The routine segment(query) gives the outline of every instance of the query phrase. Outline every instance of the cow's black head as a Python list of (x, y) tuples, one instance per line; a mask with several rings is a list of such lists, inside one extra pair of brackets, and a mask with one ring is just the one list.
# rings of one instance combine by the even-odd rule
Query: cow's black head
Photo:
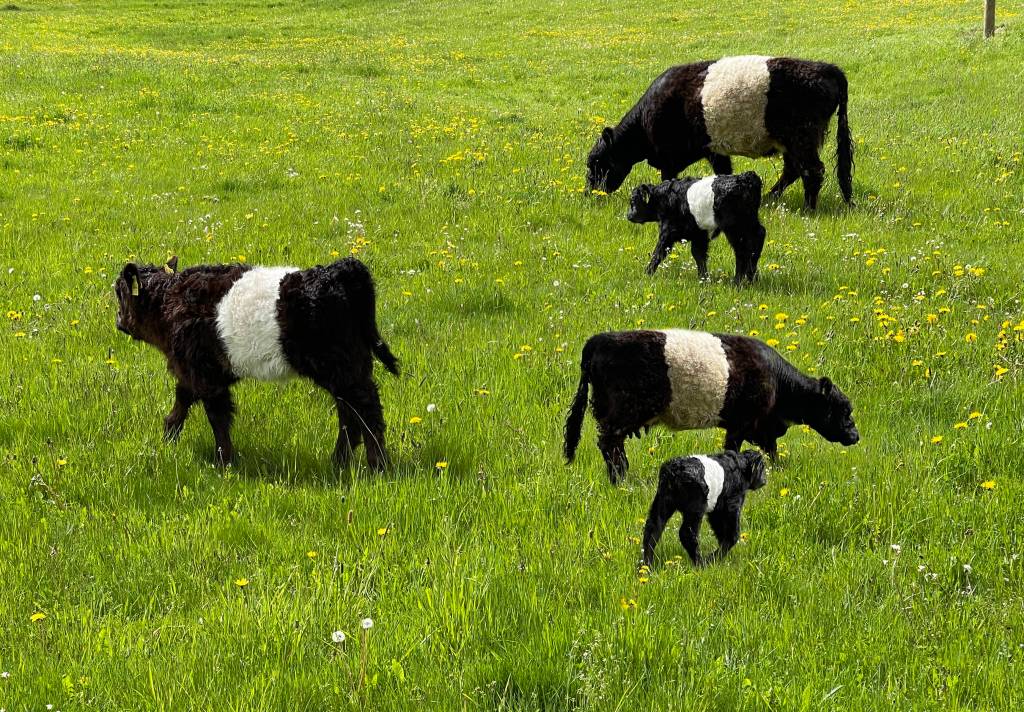
[(653, 186), (646, 184), (635, 187), (630, 197), (630, 203), (626, 217), (630, 222), (639, 223), (653, 222), (659, 220), (652, 198), (652, 192)]
[(589, 191), (598, 190), (610, 193), (618, 189), (628, 175), (632, 167), (632, 163), (623, 160), (618, 156), (614, 140), (614, 132), (612, 128), (605, 127), (590, 152), (587, 159), (587, 187)]
[(741, 467), (743, 468), (742, 475), (750, 490), (755, 490), (759, 489), (767, 484), (767, 479), (766, 468), (763, 456), (758, 450), (746, 450), (740, 454)]
[(159, 312), (159, 300), (158, 296), (162, 289), (155, 289), (156, 283), (162, 281), (161, 275), (174, 274), (177, 268), (177, 257), (172, 257), (165, 265), (159, 266), (128, 263), (122, 270), (114, 285), (114, 289), (118, 302), (116, 321), (116, 328), (135, 339), (154, 343), (158, 343)]
[(812, 416), (807, 423), (829, 441), (839, 443), (845, 446), (851, 446), (857, 443), (860, 437), (852, 416), (853, 409), (850, 400), (827, 378), (822, 377), (817, 383), (817, 402), (812, 409)]

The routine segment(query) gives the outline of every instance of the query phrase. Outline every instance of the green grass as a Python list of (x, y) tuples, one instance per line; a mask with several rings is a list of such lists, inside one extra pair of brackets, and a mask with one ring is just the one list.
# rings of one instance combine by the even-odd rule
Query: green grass
[[(45, 2), (22, 0), (0, 14), (0, 316), (0, 671), (0, 709), (411, 709), (1015, 709), (1023, 702), (1024, 579), (1019, 501), (1024, 497), (1021, 264), (1024, 23), (1015, 4), (1000, 5), (1001, 34), (983, 43), (979, 2), (673, 4), (561, 2)], [(730, 251), (722, 240), (712, 245), (712, 283), (700, 285), (685, 250), (649, 279), (642, 272), (656, 232), (624, 221), (628, 189), (605, 198), (583, 195), (583, 159), (601, 124), (616, 121), (660, 70), (674, 63), (753, 51), (837, 61), (850, 76), (857, 207), (844, 210), (831, 171), (817, 215), (802, 215), (799, 185), (762, 214), (770, 235), (756, 287), (732, 289)], [(576, 465), (560, 461), (561, 425), (578, 376), (578, 352), (590, 333), (642, 325), (760, 333), (803, 369), (831, 377), (852, 397), (863, 440), (848, 451), (794, 427), (767, 488), (750, 497), (743, 524), (749, 539), (722, 564), (697, 572), (684, 562), (671, 524), (650, 578), (638, 576), (639, 534), (661, 460), (718, 449), (721, 433), (653, 433), (628, 445), (633, 467), (623, 488), (608, 485), (589, 417)], [(173, 394), (160, 354), (115, 332), (112, 280), (126, 259), (316, 264), (353, 250), (378, 277), (381, 328), (406, 369), (398, 380), (378, 369), (395, 468), (384, 475), (330, 469), (335, 420), (326, 397), (305, 382), (237, 388), (237, 465), (224, 473), (212, 467), (212, 433), (196, 412), (176, 447), (160, 442), (161, 421)], [(774, 182), (780, 161), (736, 162)], [(373, 616), (361, 682), (359, 620)], [(656, 177), (645, 165), (625, 185)], [(344, 647), (329, 642), (336, 629), (349, 634)]]

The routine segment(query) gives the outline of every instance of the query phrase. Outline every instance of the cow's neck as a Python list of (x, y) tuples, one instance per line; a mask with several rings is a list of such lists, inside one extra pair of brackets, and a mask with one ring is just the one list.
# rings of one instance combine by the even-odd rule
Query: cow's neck
[(786, 362), (783, 372), (779, 374), (778, 379), (777, 396), (775, 410), (778, 417), (786, 423), (795, 424), (809, 424), (816, 409), (816, 400), (820, 397), (817, 382), (801, 373)]
[(614, 129), (613, 145), (618, 156), (635, 164), (650, 157), (649, 144), (647, 137), (640, 120), (639, 113), (634, 109), (625, 115)]

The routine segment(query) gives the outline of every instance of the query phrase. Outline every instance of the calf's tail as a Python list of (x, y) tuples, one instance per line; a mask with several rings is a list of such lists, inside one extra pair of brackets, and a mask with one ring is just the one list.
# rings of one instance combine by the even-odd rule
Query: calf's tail
[(589, 374), (593, 348), (592, 341), (588, 341), (584, 347), (581, 362), (581, 370), (579, 383), (565, 426), (564, 455), (569, 464), (573, 461), (581, 436), (582, 425), (587, 406), (589, 385)]
[(837, 68), (837, 81), (839, 85), (839, 99), (837, 115), (837, 148), (836, 152), (837, 166), (837, 177), (841, 192), (846, 203), (852, 203), (852, 176), (854, 163), (853, 156), (854, 150), (848, 122), (847, 110), (848, 102), (848, 84), (844, 73)]
[(376, 295), (372, 277), (366, 266), (360, 261), (351, 256), (335, 263), (335, 267), (339, 273), (353, 311), (352, 316), (356, 324), (357, 330), (378, 360), (394, 375), (399, 375), (398, 360), (392, 353), (380, 334), (376, 322)]

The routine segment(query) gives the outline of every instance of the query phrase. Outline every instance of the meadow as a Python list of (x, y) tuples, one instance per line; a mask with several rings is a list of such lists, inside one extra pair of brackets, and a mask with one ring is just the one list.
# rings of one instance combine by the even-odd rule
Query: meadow
[[(1019, 502), (1024, 494), (1024, 305), (1020, 300), (1024, 210), (1024, 16), (1018, 3), (1000, 3), (998, 35), (981, 40), (981, 3), (943, 0), (690, 4), (428, 0), (397, 2), (15, 0), (0, 11), (0, 709), (52, 709), (693, 710), (1009, 710), (1024, 703), (1024, 550)], [(624, 221), (629, 189), (657, 175), (640, 165), (617, 194), (584, 193), (585, 156), (602, 125), (616, 122), (661, 70), (676, 63), (749, 52), (832, 60), (847, 71), (856, 155), (855, 208), (843, 206), (834, 177), (834, 124), (825, 150), (828, 175), (817, 214), (802, 214), (799, 184), (761, 213), (769, 233), (757, 285), (736, 290), (725, 240), (711, 244), (711, 282), (699, 283), (687, 249), (678, 249), (653, 278), (642, 273), (657, 230)], [(722, 432), (653, 433), (627, 444), (632, 466), (624, 486), (609, 486), (589, 415), (575, 465), (561, 460), (561, 432), (585, 339), (598, 330), (677, 327), (759, 335), (807, 373), (830, 376), (852, 399), (862, 442), (847, 450), (797, 426), (783, 439), (782, 460), (744, 510), (743, 540), (722, 564), (695, 571), (669, 525), (653, 571), (638, 571), (640, 533), (662, 460), (720, 448)], [(309, 382), (237, 386), (236, 465), (217, 470), (208, 423), (195, 411), (176, 446), (160, 440), (174, 387), (159, 353), (116, 332), (112, 282), (126, 260), (312, 265), (352, 253), (367, 262), (378, 282), (380, 327), (405, 369), (398, 379), (377, 368), (394, 467), (383, 474), (330, 467), (336, 422), (331, 403)], [(773, 183), (781, 160), (738, 161)]]

